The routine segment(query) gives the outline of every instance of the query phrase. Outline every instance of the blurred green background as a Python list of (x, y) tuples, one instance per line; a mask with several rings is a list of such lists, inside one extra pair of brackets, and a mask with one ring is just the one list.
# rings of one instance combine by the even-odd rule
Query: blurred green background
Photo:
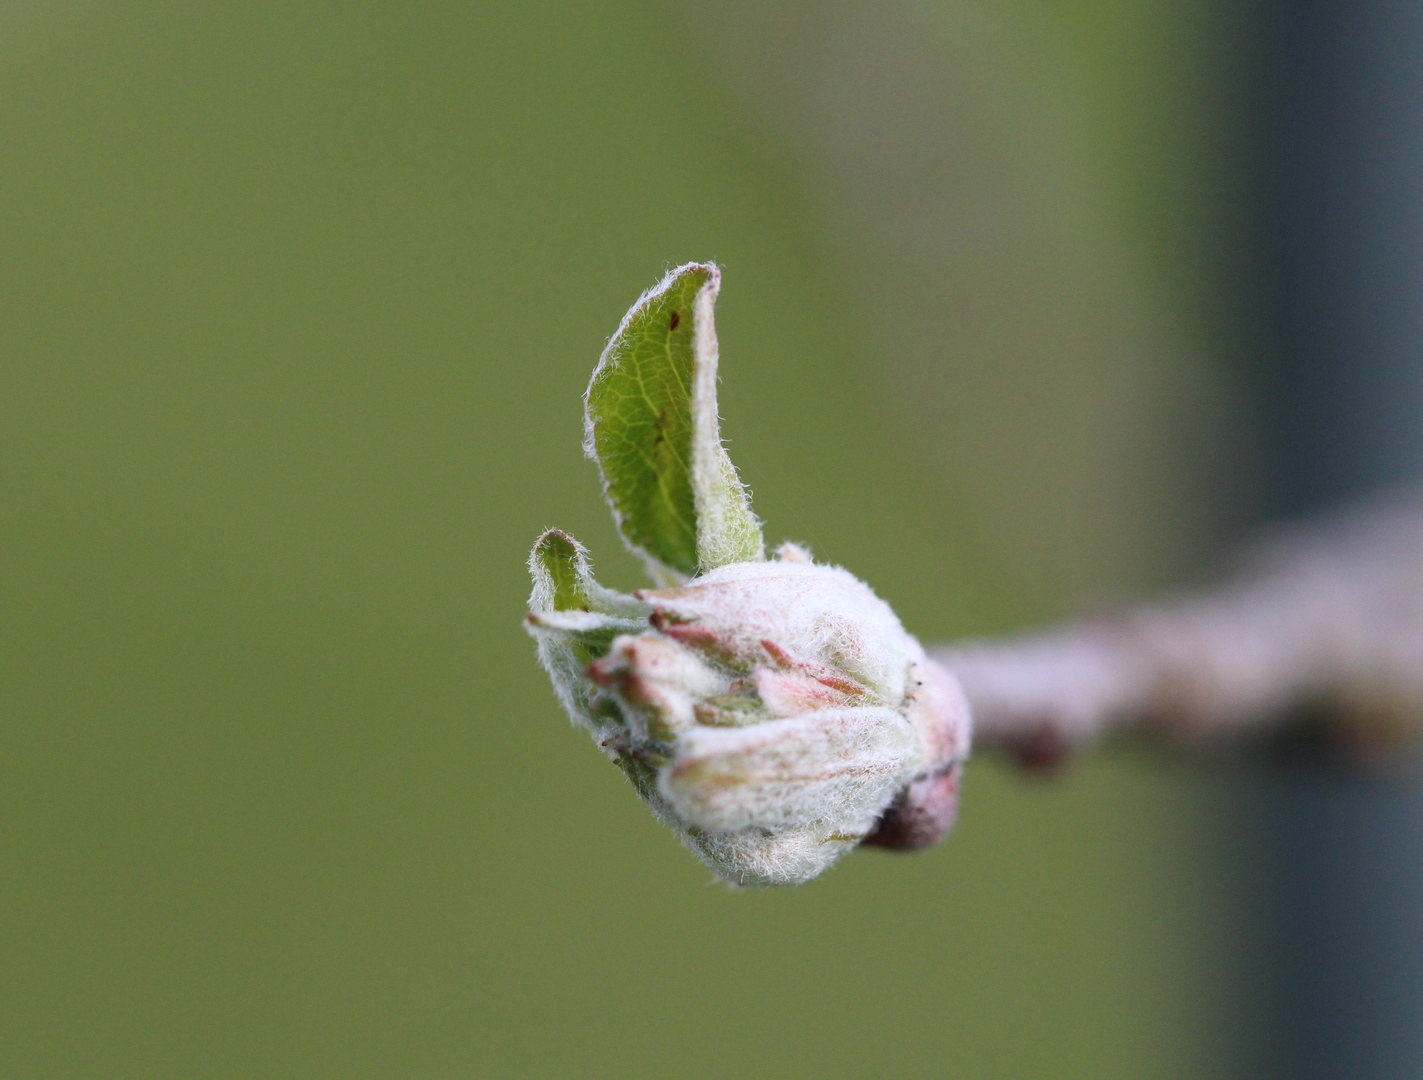
[(1228, 1072), (1243, 977), (1233, 912), (1211, 858), (1211, 782), (1152, 759), (1111, 753), (1046, 783), (984, 759), (969, 768), (961, 826), (941, 848), (911, 858), (863, 851), (811, 886), (769, 894), (717, 888), (560, 712), (521, 627), (527, 549), (542, 527), (562, 525), (590, 545), (608, 584), (638, 585), (580, 452), (581, 393), (602, 345), (631, 301), (672, 262), (722, 262), (723, 426), (773, 542), (791, 536), (867, 578), (925, 641), (1024, 627), (1187, 575), (1228, 522), (1250, 460), (1221, 343), (1229, 340), (1229, 94), (1235, 37), (1221, 10), (1149, 0), (854, 4), (72, 3), (0, 11), (0, 276), (0, 1074), (13, 1077), (730, 1076), (1188, 1077)]

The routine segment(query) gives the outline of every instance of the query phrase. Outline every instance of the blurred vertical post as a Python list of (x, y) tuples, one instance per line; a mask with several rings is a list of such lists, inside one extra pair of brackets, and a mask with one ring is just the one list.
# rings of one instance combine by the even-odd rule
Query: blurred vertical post
[[(1351, 4), (1270, 0), (1264, 25), (1266, 107), (1261, 215), (1268, 360), (1260, 389), (1270, 428), (1276, 510), (1300, 514), (1351, 495), (1416, 479), (1423, 466), (1423, 6), (1403, 0), (1365, 0)], [(1414, 779), (1363, 779), (1316, 765), (1295, 765), (1265, 783), (1262, 836), (1271, 856), (1264, 861), (1262, 927), (1275, 1012), (1266, 1027), (1265, 1055), (1280, 1076), (1366, 1079), (1423, 1076), (1423, 785)]]

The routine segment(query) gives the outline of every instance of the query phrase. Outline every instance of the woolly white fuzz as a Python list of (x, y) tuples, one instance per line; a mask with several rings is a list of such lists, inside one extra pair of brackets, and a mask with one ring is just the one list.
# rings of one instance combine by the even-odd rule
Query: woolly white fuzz
[(738, 885), (786, 885), (812, 879), (875, 830), (890, 806), (913, 812), (918, 792), (940, 801), (956, 792), (957, 768), (970, 749), (968, 709), (951, 678), (929, 668), (920, 644), (905, 631), (892, 610), (863, 583), (841, 568), (815, 565), (803, 550), (787, 545), (774, 561), (734, 563), (706, 573), (683, 586), (620, 596), (593, 585), (581, 548), (574, 544), (584, 610), (554, 610), (554, 580), (536, 557), (531, 561), (535, 582), (528, 627), (569, 715), (623, 768), (655, 811), (716, 874)]

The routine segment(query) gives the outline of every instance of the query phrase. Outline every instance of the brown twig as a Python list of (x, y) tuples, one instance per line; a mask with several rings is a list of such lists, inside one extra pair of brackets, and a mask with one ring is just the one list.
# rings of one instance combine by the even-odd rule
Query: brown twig
[(1417, 494), (1352, 509), (1278, 534), (1253, 547), (1236, 577), (1210, 592), (1088, 620), (1013, 640), (962, 644), (933, 650), (932, 656), (959, 679), (973, 709), (976, 745), (1007, 747), (1027, 764), (1050, 764), (1074, 749), (1115, 731), (1142, 729), (1178, 741), (1221, 744), (1268, 737), (1306, 715), (1324, 717), (1329, 733), (1349, 751), (1371, 758), (1395, 758), (1423, 727), (1423, 500)]

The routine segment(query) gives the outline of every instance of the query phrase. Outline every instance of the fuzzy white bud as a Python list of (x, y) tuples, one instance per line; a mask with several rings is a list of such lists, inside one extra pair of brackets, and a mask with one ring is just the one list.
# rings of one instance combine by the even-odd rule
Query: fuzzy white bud
[[(732, 563), (673, 588), (640, 591), (631, 599), (586, 586), (584, 611), (551, 611), (553, 589), (539, 586), (538, 553), (529, 627), (570, 713), (627, 772), (652, 807), (721, 878), (743, 885), (791, 885), (816, 876), (863, 839), (893, 847), (918, 847), (938, 839), (953, 819), (960, 766), (969, 751), (969, 711), (955, 680), (929, 662), (889, 607), (864, 584), (841, 568), (813, 564), (803, 550), (787, 545), (773, 561)], [(580, 547), (578, 573), (587, 574)]]

